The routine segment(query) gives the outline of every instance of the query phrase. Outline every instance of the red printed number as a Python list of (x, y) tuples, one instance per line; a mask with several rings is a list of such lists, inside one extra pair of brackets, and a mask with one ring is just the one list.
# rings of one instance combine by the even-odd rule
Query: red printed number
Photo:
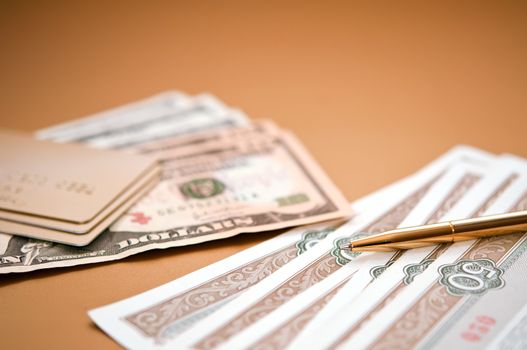
[(467, 330), (465, 332), (461, 333), (461, 337), (465, 340), (471, 342), (479, 342), (484, 334), (488, 333), (492, 327), (496, 323), (495, 319), (489, 316), (484, 315), (480, 315), (475, 318), (474, 322), (470, 323)]

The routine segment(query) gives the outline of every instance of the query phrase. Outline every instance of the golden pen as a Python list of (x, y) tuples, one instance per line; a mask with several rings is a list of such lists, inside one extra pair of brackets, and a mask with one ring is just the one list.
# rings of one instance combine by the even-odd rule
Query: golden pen
[(484, 237), (502, 235), (527, 231), (527, 210), (517, 212), (466, 219), (449, 221), (433, 224), (398, 229), (387, 231), (383, 233), (352, 241), (349, 244), (349, 249), (356, 251), (389, 251), (415, 248), (445, 243), (450, 243), (469, 240)]

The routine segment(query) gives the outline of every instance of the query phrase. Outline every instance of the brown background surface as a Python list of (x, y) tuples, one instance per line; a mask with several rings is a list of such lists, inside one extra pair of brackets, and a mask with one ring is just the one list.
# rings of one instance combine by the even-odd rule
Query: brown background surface
[[(511, 152), (527, 157), (526, 133), (527, 121), (527, 3), (503, 1), (402, 2), (369, 2), (195, 1), (181, 2), (129, 1), (0, 1), (0, 127), (32, 130), (92, 113), (172, 88), (191, 93), (210, 91), (231, 105), (240, 106), (252, 117), (268, 117), (296, 133), (351, 201), (412, 172), (457, 143), (466, 143), (494, 152)], [(118, 262), (0, 277), (0, 336), (2, 348), (116, 348), (117, 344), (92, 325), (85, 311), (150, 289), (257, 243), (273, 234), (248, 235), (187, 248), (150, 252)]]

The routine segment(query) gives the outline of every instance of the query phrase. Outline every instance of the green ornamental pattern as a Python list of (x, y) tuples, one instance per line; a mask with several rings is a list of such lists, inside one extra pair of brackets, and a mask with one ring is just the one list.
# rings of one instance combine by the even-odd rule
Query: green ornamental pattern
[(322, 240), (329, 234), (335, 230), (335, 228), (325, 228), (325, 229), (309, 231), (303, 234), (302, 239), (296, 243), (297, 255), (300, 255), (308, 250), (317, 244)]
[(491, 289), (501, 288), (506, 284), (502, 277), (504, 271), (496, 266), (493, 260), (487, 259), (479, 259), (477, 260), (462, 260), (452, 264), (447, 264), (438, 268), (440, 276), (439, 283), (445, 286), (447, 290), (450, 294), (459, 296), (466, 295), (480, 295)]
[(186, 197), (196, 199), (206, 199), (221, 194), (226, 188), (225, 184), (218, 180), (213, 178), (202, 178), (198, 179), (194, 179), (180, 185), (180, 190)]
[(350, 241), (368, 236), (368, 234), (360, 232), (358, 232), (348, 237), (343, 237), (336, 239), (333, 243), (333, 248), (331, 254), (336, 260), (337, 264), (342, 266), (346, 264), (355, 258), (360, 255), (360, 252), (352, 251), (346, 248), (348, 247)]

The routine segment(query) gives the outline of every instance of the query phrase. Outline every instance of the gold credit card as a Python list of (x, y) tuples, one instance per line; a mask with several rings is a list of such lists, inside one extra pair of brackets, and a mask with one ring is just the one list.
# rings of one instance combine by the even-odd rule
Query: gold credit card
[(47, 219), (64, 221), (76, 224), (88, 223), (92, 221), (128, 190), (132, 184), (148, 174), (155, 162), (154, 158), (115, 151), (91, 149), (81, 145), (69, 144), (61, 144), (36, 140), (29, 135), (11, 131), (0, 130), (0, 210), (19, 214), (36, 216)]
[(82, 223), (78, 224), (67, 221), (63, 221), (36, 216), (0, 210), (0, 230), (2, 227), (2, 221), (11, 221), (17, 223), (64, 231), (79, 234), (85, 234), (91, 230), (103, 219), (115, 210), (117, 210), (133, 195), (149, 184), (153, 180), (159, 176), (160, 168), (156, 166), (151, 168), (144, 177), (135, 182), (127, 189), (123, 195), (119, 197), (108, 206), (92, 220), (86, 223)]
[(84, 246), (90, 243), (96, 238), (108, 227), (115, 221), (128, 209), (150, 191), (159, 181), (159, 176), (156, 174), (147, 181), (146, 185), (126, 199), (122, 206), (110, 213), (100, 221), (89, 231), (84, 234), (74, 234), (67, 232), (29, 225), (8, 221), (0, 220), (0, 231), (6, 233), (34, 238), (77, 246)]

